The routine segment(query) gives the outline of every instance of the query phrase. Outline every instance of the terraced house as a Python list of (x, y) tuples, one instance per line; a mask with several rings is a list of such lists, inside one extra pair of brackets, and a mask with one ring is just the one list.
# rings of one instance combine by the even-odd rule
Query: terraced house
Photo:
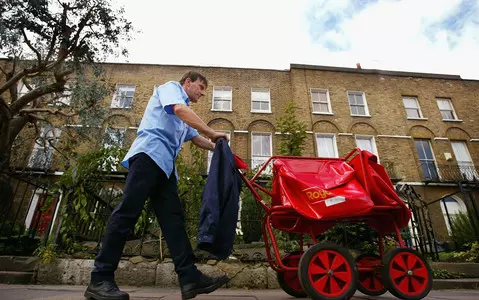
[[(193, 69), (205, 75), (209, 81), (208, 94), (192, 107), (211, 127), (229, 133), (231, 149), (253, 167), (263, 163), (272, 155), (278, 154), (279, 138), (282, 133), (277, 130), (277, 120), (288, 102), (295, 101), (297, 108), (297, 118), (307, 124), (307, 137), (303, 156), (342, 157), (356, 147), (375, 153), (388, 171), (400, 194), (415, 212), (410, 228), (410, 243), (427, 247), (433, 243), (448, 241), (452, 219), (462, 211), (472, 220), (479, 215), (479, 176), (475, 165), (479, 160), (479, 80), (462, 80), (461, 76), (361, 69), (303, 65), (292, 64), (289, 70), (274, 70), (135, 64), (105, 64), (109, 79), (116, 83), (116, 93), (103, 100), (109, 114), (102, 129), (118, 144), (128, 148), (133, 139), (145, 108), (155, 86), (170, 80), (179, 80), (186, 71)], [(34, 162), (47, 163), (51, 170), (62, 171), (61, 161), (51, 148), (45, 149), (33, 142), (18, 167), (37, 167)], [(45, 128), (40, 134), (56, 136), (60, 144), (62, 139), (61, 128)], [(475, 233), (479, 240), (479, 223), (475, 223)]]

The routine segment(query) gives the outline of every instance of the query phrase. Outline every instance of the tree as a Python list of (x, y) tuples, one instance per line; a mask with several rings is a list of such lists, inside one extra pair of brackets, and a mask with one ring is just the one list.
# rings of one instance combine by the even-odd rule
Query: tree
[[(127, 51), (121, 46), (121, 42), (130, 40), (133, 29), (131, 23), (124, 18), (124, 9), (114, 8), (111, 0), (0, 0), (0, 54), (7, 58), (0, 60), (0, 71), (3, 78), (0, 78), (0, 193), (12, 194), (5, 171), (9, 168), (12, 145), (27, 124), (33, 124), (38, 135), (40, 122), (57, 126), (70, 123), (90, 123), (90, 125), (100, 122), (103, 111), (98, 104), (109, 92), (104, 73), (97, 63), (118, 54), (126, 55)], [(53, 129), (53, 134), (43, 136), (43, 140), (35, 142), (53, 145), (55, 134)], [(69, 97), (68, 104), (65, 97)], [(2, 195), (2, 199), (8, 199)]]
[(303, 122), (299, 121), (296, 117), (296, 110), (297, 108), (294, 102), (289, 102), (286, 107), (283, 115), (279, 118), (278, 123), (278, 128), (281, 132), (280, 152), (282, 155), (297, 156), (301, 156), (304, 146), (304, 142), (306, 138), (306, 126)]

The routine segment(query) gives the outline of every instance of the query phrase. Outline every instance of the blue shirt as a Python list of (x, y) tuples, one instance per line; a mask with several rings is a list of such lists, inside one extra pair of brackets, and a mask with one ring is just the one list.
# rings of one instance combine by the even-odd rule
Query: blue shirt
[[(150, 156), (169, 178), (173, 172), (174, 166), (174, 162), (181, 148), (183, 142), (190, 140), (198, 135), (197, 130), (188, 125), (173, 113), (173, 106), (176, 104), (190, 105), (190, 101), (182, 86), (177, 82), (170, 81), (156, 88), (149, 101), (137, 132), (137, 136), (121, 164), (128, 169), (129, 167), (128, 159), (139, 153), (144, 153)], [(175, 175), (177, 179), (178, 177), (175, 169)]]

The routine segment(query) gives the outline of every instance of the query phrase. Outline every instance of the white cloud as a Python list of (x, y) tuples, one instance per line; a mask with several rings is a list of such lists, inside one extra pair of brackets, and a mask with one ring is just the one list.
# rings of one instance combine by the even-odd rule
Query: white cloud
[[(366, 68), (459, 74), (464, 78), (479, 78), (479, 61), (476, 57), (479, 50), (478, 23), (474, 24), (474, 16), (465, 24), (461, 35), (454, 36), (455, 46), (450, 48), (451, 33), (441, 28), (433, 31), (434, 39), (428, 38), (425, 32), (451, 13), (462, 0), (389, 0), (371, 1), (357, 12), (349, 7), (354, 0), (328, 1), (297, 0), (293, 1), (257, 0), (230, 1), (226, 0), (181, 1), (117, 0), (126, 7), (127, 14), (136, 27), (143, 31), (128, 45), (130, 52), (129, 62), (226, 66), (239, 67), (287, 69), (290, 63), (302, 63), (354, 67), (358, 61)], [(316, 36), (324, 41), (335, 41), (336, 46), (346, 51), (331, 51), (319, 40), (312, 40), (308, 16), (315, 16), (323, 19), (336, 13), (341, 16), (336, 31), (321, 30)]]

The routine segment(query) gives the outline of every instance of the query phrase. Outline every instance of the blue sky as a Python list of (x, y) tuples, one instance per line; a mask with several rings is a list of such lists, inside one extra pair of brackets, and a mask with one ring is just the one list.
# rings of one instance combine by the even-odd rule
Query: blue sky
[(454, 74), (471, 79), (479, 79), (479, 0), (282, 0), (244, 0), (240, 1), (220, 0), (186, 0), (178, 1), (156, 0), (116, 0), (126, 8), (127, 15), (141, 32), (135, 36), (135, 40), (128, 44), (130, 55), (127, 61), (132, 62), (162, 64), (177, 64), (279, 69), (288, 69), (291, 63), (353, 67), (358, 61), (364, 68)]

